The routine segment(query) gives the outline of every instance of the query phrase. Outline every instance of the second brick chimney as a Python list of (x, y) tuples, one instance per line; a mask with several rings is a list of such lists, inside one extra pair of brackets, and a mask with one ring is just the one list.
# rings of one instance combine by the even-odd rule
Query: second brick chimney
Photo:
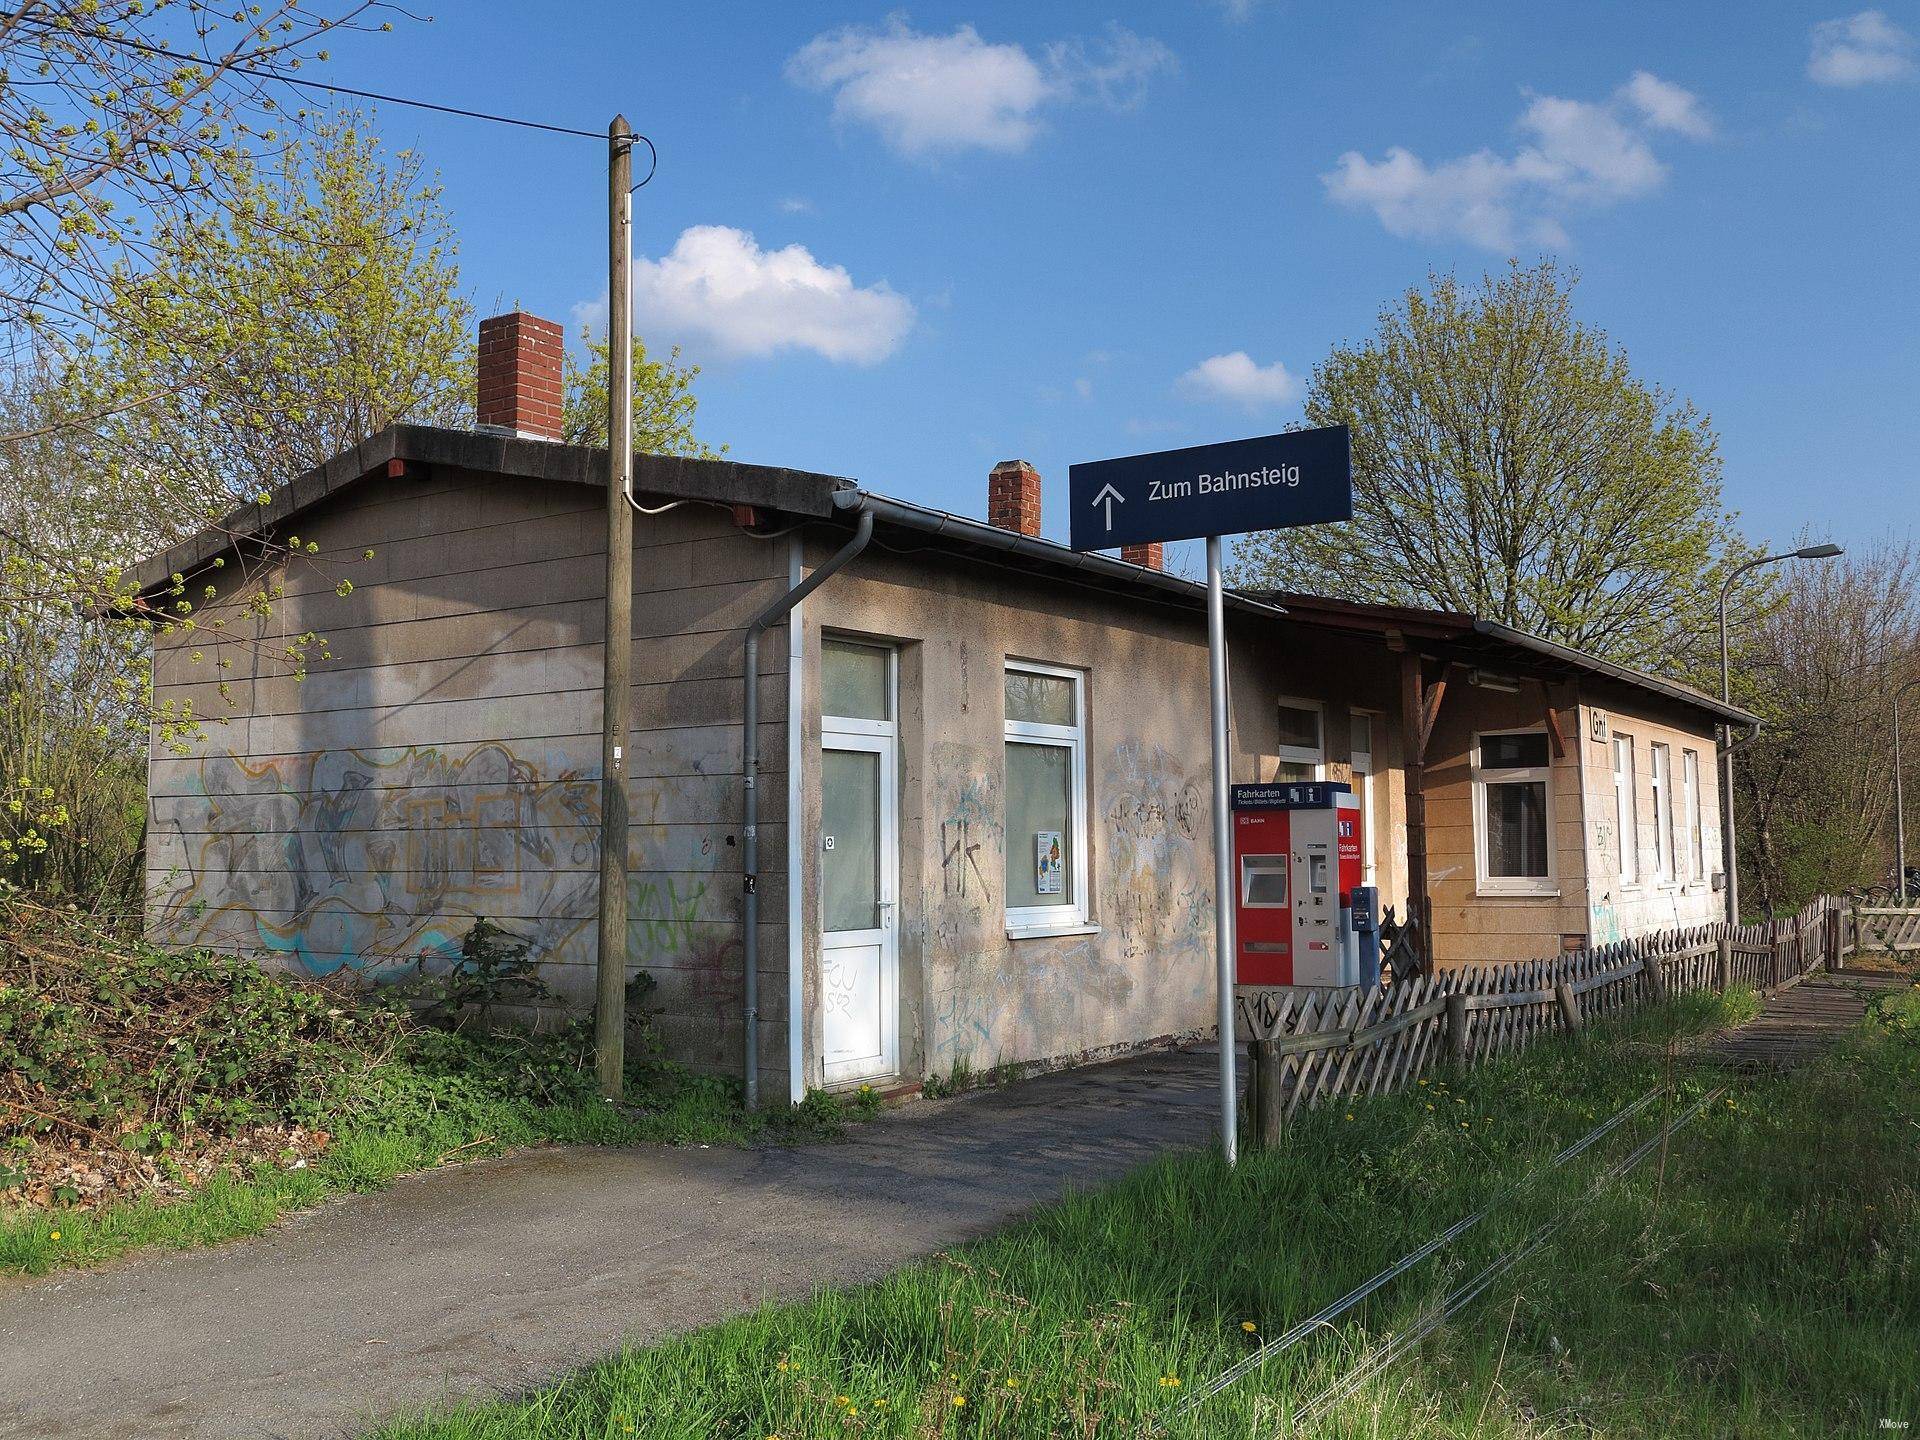
[(562, 440), (563, 359), (564, 333), (558, 324), (518, 310), (480, 321), (477, 372), (477, 420), (480, 427), (507, 431), (523, 437), (552, 441)]
[(1124, 545), (1121, 550), (1121, 557), (1124, 561), (1156, 570), (1164, 570), (1163, 543), (1157, 541)]
[(1038, 536), (1041, 526), (1041, 476), (1026, 460), (1006, 460), (996, 465), (990, 473), (987, 511), (989, 524), (1028, 536)]

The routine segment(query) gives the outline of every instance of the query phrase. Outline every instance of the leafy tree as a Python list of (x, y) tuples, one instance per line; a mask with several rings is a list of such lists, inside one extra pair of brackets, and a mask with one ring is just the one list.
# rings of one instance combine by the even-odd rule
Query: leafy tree
[[(726, 451), (724, 445), (717, 452), (696, 438), (693, 427), (698, 402), (691, 385), (699, 373), (698, 365), (682, 364), (678, 347), (674, 347), (663, 361), (650, 358), (642, 339), (634, 337), (632, 369), (634, 401), (632, 431), (636, 452), (712, 459)], [(583, 330), (581, 338), (588, 355), (583, 366), (570, 351), (567, 356), (563, 402), (563, 433), (566, 443), (604, 447), (608, 441), (607, 395), (610, 347), (608, 339)]]
[(1353, 427), (1354, 516), (1350, 523), (1263, 533), (1237, 547), (1235, 583), (1469, 612), (1620, 660), (1669, 670), (1709, 632), (1725, 567), (1751, 554), (1722, 505), (1717, 437), (1694, 406), (1636, 378), (1623, 351), (1573, 314), (1574, 279), (1546, 261), (1463, 286), (1452, 276), (1436, 275), (1383, 310), (1375, 336), (1360, 345), (1339, 345), (1310, 377), (1305, 423)]
[[(376, 17), (394, 8), (377, 0), (270, 0), (242, 7), (191, 0), (0, 0), (0, 146), (7, 163), (0, 166), (0, 338), (13, 365), (30, 364), (47, 349), (88, 344), (97, 333), (146, 326), (151, 344), (187, 342), (153, 327), (158, 317), (120, 308), (126, 297), (116, 281), (126, 267), (141, 268), (153, 231), (225, 208), (245, 157), (281, 144), (280, 128), (301, 119), (282, 112), (291, 81), (308, 61), (327, 59), (326, 42), (335, 32), (393, 28)], [(142, 395), (130, 387), (114, 394), (114, 405), (137, 404)]]
[[(229, 696), (228, 675), (275, 668), (299, 676), (326, 648), (319, 635), (276, 636), (270, 619), (291, 565), (325, 566), (297, 539), (249, 540), (230, 563), (187, 586), (182, 576), (150, 603), (135, 601), (114, 561), (156, 551), (397, 419), (460, 423), (469, 416), (473, 338), (470, 307), (460, 294), (449, 223), (415, 156), (385, 156), (358, 115), (316, 125), (261, 174), (236, 159), (229, 208), (216, 215), (168, 217), (153, 233), (149, 269), (113, 277), (117, 306), (141, 322), (115, 326), (79, 354), (43, 346), (31, 363), (1, 369), (0, 462), (0, 668), (11, 707), (1, 726), (0, 869), (44, 888), (80, 894), (109, 874), (132, 877), (147, 739), (179, 747), (220, 711), (154, 703), (147, 650), (150, 629), (195, 637), (184, 658), (205, 670), (209, 696)], [(201, 614), (215, 597), (240, 601), (239, 622)]]
[[(116, 329), (72, 369), (76, 409), (96, 409), (126, 386), (151, 399), (106, 418), (97, 431), (105, 469), (134, 481), (124, 499), (161, 540), (315, 465), (398, 420), (464, 424), (470, 417), (474, 341), (472, 308), (460, 291), (455, 240), (437, 186), (410, 150), (387, 157), (364, 116), (351, 113), (323, 123), (285, 149), (267, 174), (238, 163), (230, 205), (217, 216), (168, 220), (155, 235), (150, 269), (115, 281), (119, 305), (151, 322)], [(188, 353), (172, 342), (183, 334), (194, 337)]]

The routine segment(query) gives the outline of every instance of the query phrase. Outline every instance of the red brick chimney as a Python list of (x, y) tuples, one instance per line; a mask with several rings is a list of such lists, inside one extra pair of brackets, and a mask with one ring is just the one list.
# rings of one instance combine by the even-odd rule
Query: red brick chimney
[(477, 375), (477, 420), (480, 427), (505, 430), (524, 437), (552, 441), (562, 440), (563, 353), (564, 333), (558, 324), (518, 310), (480, 321)]
[(1041, 476), (1026, 460), (1009, 460), (998, 463), (989, 474), (988, 521), (994, 526), (1029, 536), (1038, 536), (1041, 526)]
[(1164, 570), (1163, 542), (1148, 542), (1124, 545), (1121, 550), (1121, 557), (1124, 561), (1156, 570)]

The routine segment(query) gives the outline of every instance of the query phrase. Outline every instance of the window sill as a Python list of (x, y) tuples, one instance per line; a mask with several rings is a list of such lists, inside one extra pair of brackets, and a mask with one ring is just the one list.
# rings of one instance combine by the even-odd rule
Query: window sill
[(1526, 888), (1490, 887), (1484, 883), (1476, 887), (1476, 898), (1504, 899), (1547, 900), (1560, 899), (1562, 892), (1557, 886), (1546, 888)]
[(1100, 927), (1096, 924), (1077, 922), (1072, 924), (1050, 925), (1033, 925), (1007, 926), (1006, 931), (1007, 939), (1013, 940), (1094, 935), (1100, 933)]

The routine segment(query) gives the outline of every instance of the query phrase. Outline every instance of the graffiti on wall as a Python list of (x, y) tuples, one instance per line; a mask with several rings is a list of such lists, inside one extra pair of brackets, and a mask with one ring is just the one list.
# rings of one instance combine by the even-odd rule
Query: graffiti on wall
[(1107, 760), (1103, 780), (1107, 895), (1121, 939), (1121, 955), (1128, 959), (1151, 958), (1164, 964), (1189, 955), (1206, 955), (1211, 939), (1211, 877), (1203, 875), (1196, 844), (1207, 824), (1207, 784), (1189, 772), (1181, 757), (1162, 747), (1129, 741), (1115, 747)]
[[(238, 946), (273, 952), (315, 975), (351, 967), (378, 975), (425, 957), (455, 955), (473, 915), (501, 917), (544, 958), (554, 958), (593, 924), (597, 891), (599, 784), (581, 774), (564, 752), (532, 759), (498, 743), (458, 749), (425, 746), (383, 751), (327, 750), (255, 763), (229, 753), (202, 759), (190, 795), (168, 802), (162, 828), (179, 840), (170, 860), (155, 865), (154, 930), (169, 943)], [(680, 897), (669, 897), (668, 918), (647, 930), (671, 940)]]
[(1001, 947), (981, 943), (991, 935), (998, 889), (990, 878), (1000, 863), (1004, 820), (999, 757), (953, 742), (939, 742), (931, 748), (929, 815), (937, 822), (940, 841), (940, 876), (929, 879), (923, 907), (931, 1005), (926, 1038), (930, 1058), (937, 1067), (992, 1052), (1000, 982), (996, 957)]

